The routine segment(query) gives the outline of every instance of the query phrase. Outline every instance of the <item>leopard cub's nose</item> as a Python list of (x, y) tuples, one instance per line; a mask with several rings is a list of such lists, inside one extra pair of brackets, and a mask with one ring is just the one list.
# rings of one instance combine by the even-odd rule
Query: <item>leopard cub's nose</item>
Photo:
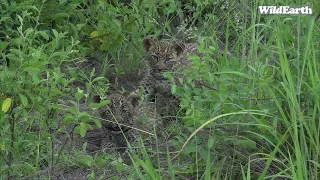
[(165, 69), (166, 68), (165, 64), (161, 63), (162, 64), (158, 63), (156, 66), (157, 69), (160, 70), (160, 71)]
[(159, 70), (163, 70), (164, 68), (160, 66), (158, 66), (157, 69)]

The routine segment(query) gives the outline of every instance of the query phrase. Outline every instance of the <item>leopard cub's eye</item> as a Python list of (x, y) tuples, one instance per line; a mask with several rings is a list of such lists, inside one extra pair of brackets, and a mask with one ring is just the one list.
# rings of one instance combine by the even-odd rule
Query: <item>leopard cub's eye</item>
[(170, 61), (172, 59), (171, 56), (166, 56), (165, 60), (166, 58), (166, 61)]

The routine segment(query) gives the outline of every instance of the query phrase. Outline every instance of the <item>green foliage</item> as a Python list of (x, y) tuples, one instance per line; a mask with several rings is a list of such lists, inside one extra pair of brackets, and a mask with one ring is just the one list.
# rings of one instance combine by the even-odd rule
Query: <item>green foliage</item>
[[(318, 105), (318, 76), (319, 66), (316, 62), (316, 57), (319, 53), (317, 48), (310, 48), (318, 45), (315, 40), (319, 34), (315, 34), (314, 19), (311, 15), (307, 17), (291, 17), (294, 19), (289, 19), (274, 17), (266, 27), (262, 29), (253, 25), (237, 41), (246, 41), (246, 46), (250, 47), (249, 55), (242, 57), (242, 62), (238, 63), (241, 57), (234, 56), (230, 60), (221, 55), (214, 59), (212, 55), (216, 46), (215, 39), (207, 38), (201, 41), (198, 50), (205, 56), (190, 56), (189, 59), (192, 63), (192, 67), (184, 71), (187, 78), (182, 87), (174, 86), (172, 90), (181, 97), (181, 106), (184, 110), (183, 122), (193, 134), (186, 142), (182, 136), (179, 145), (184, 144), (184, 149), (179, 155), (194, 157), (197, 164), (197, 172), (208, 172), (207, 156), (201, 154), (204, 143), (210, 141), (210, 137), (217, 139), (211, 153), (216, 157), (211, 164), (220, 166), (210, 173), (225, 173), (232, 179), (238, 179), (241, 171), (243, 176), (250, 179), (250, 174), (240, 169), (240, 164), (245, 164), (250, 155), (255, 155), (247, 152), (263, 153), (268, 158), (267, 165), (262, 167), (263, 173), (251, 177), (262, 179), (267, 176), (271, 177), (284, 176), (296, 179), (318, 178), (318, 168), (308, 160), (317, 161), (319, 157), (316, 140), (318, 136), (316, 132), (320, 129), (318, 122), (319, 113), (315, 109)], [(248, 116), (238, 115), (213, 121), (207, 119), (249, 109), (247, 110), (262, 110), (261, 114), (266, 116), (256, 117), (253, 112)], [(218, 156), (226, 157), (233, 163), (225, 164), (220, 164)], [(265, 37), (261, 37), (254, 35), (261, 30), (260, 34), (271, 31), (272, 33)], [(277, 161), (286, 161), (290, 164), (275, 165)], [(199, 130), (195, 131), (199, 126), (208, 136), (203, 136)], [(290, 28), (297, 25), (301, 27), (295, 31)], [(267, 48), (273, 51), (271, 59)], [(275, 62), (269, 62), (274, 58), (279, 59)], [(254, 34), (249, 42), (245, 40)], [(256, 165), (251, 163), (248, 170)], [(235, 53), (241, 49), (234, 49)], [(288, 167), (290, 172), (285, 172)], [(305, 24), (299, 24), (302, 20)], [(195, 82), (201, 82), (201, 86)], [(273, 114), (268, 118), (267, 114)], [(196, 136), (195, 132), (201, 135)], [(194, 147), (195, 143), (199, 147)], [(264, 39), (268, 41), (260, 41)], [(244, 48), (243, 52), (247, 52)], [(271, 153), (270, 149), (274, 149)]]
[[(62, 98), (69, 98), (72, 93), (70, 87), (70, 83), (75, 79), (66, 77), (59, 67), (66, 60), (74, 57), (79, 52), (76, 48), (80, 42), (65, 32), (60, 32), (55, 29), (45, 29), (40, 26), (39, 17), (42, 12), (42, 7), (32, 6), (33, 1), (29, 1), (22, 3), (14, 2), (16, 3), (1, 2), (1, 7), (6, 10), (1, 12), (3, 28), (0, 33), (6, 35), (2, 37), (2, 43), (1, 54), (2, 62), (0, 74), (0, 93), (1, 100), (6, 97), (12, 98), (13, 104), (9, 112), (1, 114), (0, 131), (1, 156), (3, 160), (1, 162), (1, 174), (13, 178), (21, 177), (38, 171), (49, 163), (54, 161), (52, 156), (44, 155), (53, 151), (51, 143), (56, 139), (52, 131), (63, 131), (69, 123), (75, 124), (76, 130), (80, 135), (84, 136), (88, 128), (91, 117), (88, 113), (79, 111), (79, 100), (83, 97), (83, 92), (79, 90), (75, 95), (78, 102), (70, 101), (75, 107), (69, 107), (67, 110), (70, 114), (61, 114), (64, 104)], [(59, 126), (61, 116), (64, 116), (63, 125)]]
[[(122, 175), (129, 179), (258, 179), (287, 177), (293, 179), (319, 179), (320, 142), (319, 137), (320, 82), (319, 49), (319, 20), (313, 21), (319, 10), (319, 2), (295, 1), (270, 1), (268, 5), (293, 5), (314, 7), (314, 16), (282, 15), (259, 15), (258, 5), (264, 5), (265, 1), (223, 1), (147, 0), (117, 1), (93, 0), (51, 1), (41, 0), (12, 1), (2, 0), (0, 7), (0, 179), (18, 179), (36, 174), (63, 163), (66, 167), (89, 168), (88, 179), (117, 179)], [(101, 128), (101, 121), (92, 118), (91, 110), (108, 105), (109, 79), (114, 78), (115, 86), (125, 77), (136, 73), (147, 64), (143, 61), (142, 38), (150, 36), (156, 37), (167, 34), (171, 39), (185, 42), (194, 41), (199, 42), (198, 50), (201, 55), (193, 55), (187, 58), (193, 65), (182, 73), (186, 78), (179, 79), (181, 86), (174, 83), (174, 72), (165, 74), (173, 82), (171, 91), (181, 97), (181, 126), (168, 127), (168, 131), (176, 136), (169, 141), (179, 149), (178, 155), (168, 147), (166, 152), (155, 152), (156, 155), (165, 154), (165, 165), (156, 158), (150, 157), (144, 145), (139, 153), (131, 152), (133, 165), (127, 167), (118, 156), (103, 153), (89, 154), (85, 151), (88, 144), (81, 142), (80, 148), (72, 150), (68, 146), (69, 142), (86, 136), (96, 126)], [(90, 103), (93, 94), (100, 94), (103, 100), (99, 103)], [(67, 137), (60, 147), (56, 147), (55, 143), (60, 136)], [(119, 176), (110, 175), (110, 169), (114, 169)]]

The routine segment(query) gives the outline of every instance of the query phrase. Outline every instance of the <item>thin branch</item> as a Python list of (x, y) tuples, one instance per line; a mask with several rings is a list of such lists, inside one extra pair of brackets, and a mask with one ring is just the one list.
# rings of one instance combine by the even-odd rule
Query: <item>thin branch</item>
[(0, 149), (0, 154), (3, 159), (7, 165), (8, 166), (9, 166), (9, 162), (8, 161), (2, 153)]
[[(59, 152), (58, 155), (56, 162), (56, 164), (58, 164), (60, 156), (68, 141), (69, 139), (69, 135), (66, 139)], [(72, 134), (74, 130), (77, 125), (74, 125), (72, 129), (69, 134)]]
[(216, 91), (218, 90), (214, 88), (209, 86), (209, 85), (206, 84), (201, 81), (195, 80), (197, 82), (201, 85), (207, 88), (212, 90)]
[(261, 101), (264, 100), (271, 100), (274, 98), (251, 98), (241, 97), (242, 99), (249, 100)]

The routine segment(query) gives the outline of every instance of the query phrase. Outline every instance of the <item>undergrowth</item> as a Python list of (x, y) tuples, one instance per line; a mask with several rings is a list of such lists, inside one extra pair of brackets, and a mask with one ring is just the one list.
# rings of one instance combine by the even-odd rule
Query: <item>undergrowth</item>
[[(319, 4), (306, 1), (268, 1), (268, 5), (292, 5), (313, 7), (314, 15), (261, 15), (258, 11), (258, 6), (267, 4), (264, 0), (247, 1), (180, 1), (167, 0), (155, 1), (143, 0), (121, 1), (85, 0), (63, 1), (53, 1), (37, 0), (15, 1), (2, 0), (0, 4), (0, 100), (0, 179), (25, 179), (39, 177), (49, 178), (62, 162), (67, 167), (83, 168), (89, 171), (87, 178), (91, 179), (102, 178), (116, 179), (123, 176), (129, 179), (320, 179), (320, 100), (320, 68), (319, 63), (320, 47), (320, 21), (316, 19)], [(150, 157), (145, 147), (138, 153), (130, 150), (132, 163), (129, 167), (115, 156), (107, 153), (88, 154), (85, 150), (87, 143), (81, 144), (82, 148), (70, 153), (65, 153), (67, 142), (73, 139), (74, 134), (83, 137), (95, 126), (101, 127), (100, 121), (93, 117), (91, 112), (84, 111), (82, 107), (87, 104), (90, 110), (108, 104), (108, 100), (95, 105), (89, 102), (93, 94), (105, 94), (121, 81), (128, 81), (133, 75), (137, 76), (146, 64), (143, 59), (142, 39), (146, 37), (156, 37), (164, 36), (187, 43), (195, 41), (199, 43), (198, 50), (203, 56), (192, 55), (188, 59), (192, 62), (192, 66), (184, 72), (188, 79), (181, 80), (183, 86), (172, 84), (172, 92), (181, 97), (181, 124), (167, 130), (176, 135), (169, 140), (179, 150), (174, 152), (168, 147), (166, 152), (155, 152), (155, 154), (165, 154), (166, 160)], [(58, 146), (54, 143), (62, 136), (68, 137)], [(196, 81), (202, 82), (203, 86), (197, 85)], [(111, 174), (109, 168), (114, 169)]]

